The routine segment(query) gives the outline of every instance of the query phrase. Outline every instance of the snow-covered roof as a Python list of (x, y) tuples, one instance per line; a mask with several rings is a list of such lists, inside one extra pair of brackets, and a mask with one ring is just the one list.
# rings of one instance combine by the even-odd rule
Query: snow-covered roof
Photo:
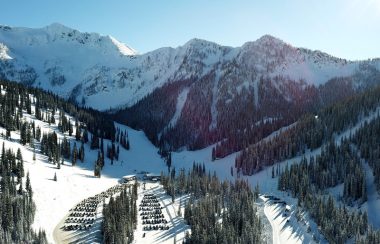
[(122, 177), (123, 179), (136, 177), (136, 175), (126, 175)]
[(149, 177), (161, 176), (161, 174), (151, 173), (147, 173), (146, 176)]

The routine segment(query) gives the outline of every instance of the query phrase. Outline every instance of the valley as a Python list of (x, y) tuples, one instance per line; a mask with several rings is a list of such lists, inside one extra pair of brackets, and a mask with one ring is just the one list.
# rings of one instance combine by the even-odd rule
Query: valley
[(164, 47), (145, 53), (140, 53), (109, 35), (84, 32), (56, 23), (40, 28), (12, 27), (0, 24), (0, 146), (0, 243), (190, 243), (380, 243), (380, 82), (380, 59), (348, 60), (319, 51), (294, 46), (274, 36), (266, 35), (236, 47), (225, 46), (195, 38), (177, 47)]
[[(33, 188), (35, 192), (34, 197), (37, 208), (35, 221), (33, 226), (37, 230), (41, 228), (47, 231), (48, 240), (53, 241), (53, 234), (58, 224), (75, 204), (88, 197), (93, 196), (119, 183), (124, 175), (143, 171), (156, 172), (167, 171), (167, 166), (158, 153), (158, 149), (145, 137), (144, 133), (116, 123), (115, 126), (122, 131), (127, 130), (131, 146), (130, 151), (121, 147), (119, 158), (112, 166), (108, 162), (102, 171), (102, 177), (98, 178), (93, 176), (93, 163), (96, 159), (97, 152), (90, 149), (89, 145), (85, 145), (85, 161), (74, 166), (69, 162), (64, 162), (59, 170), (53, 164), (49, 162), (47, 157), (38, 153), (35, 162), (32, 158), (33, 150), (29, 147), (20, 146), (25, 159), (24, 163), (25, 170), (30, 173)], [(283, 198), (292, 208), (296, 208), (296, 200), (277, 190), (277, 179), (271, 177), (270, 167), (252, 176), (239, 176), (235, 169), (231, 172), (225, 169), (234, 168), (235, 154), (215, 161), (210, 157), (213, 146), (201, 150), (176, 152), (172, 154), (173, 168), (182, 169), (180, 168), (190, 169), (193, 162), (203, 162), (208, 171), (217, 173), (220, 178), (229, 180), (242, 179), (248, 180), (252, 187), (259, 185), (262, 194), (274, 194)], [(273, 237), (282, 240), (291, 238), (292, 242), (301, 242), (312, 239), (304, 228), (298, 228), (298, 221), (294, 219), (291, 225), (285, 224), (286, 220), (279, 211), (277, 205), (263, 198), (264, 203), (262, 207), (266, 216), (270, 221), (275, 234)], [(173, 242), (173, 238), (181, 243), (184, 231), (188, 229), (187, 225), (180, 226), (181, 221), (173, 220), (180, 201), (183, 206), (186, 201), (177, 199), (174, 204), (169, 203), (169, 197), (160, 190), (159, 183), (147, 184), (147, 191), (143, 190), (140, 182), (138, 203), (142, 199), (142, 194), (153, 192), (164, 198), (163, 202), (167, 212), (169, 221), (171, 227), (168, 233), (167, 242)], [(56, 125), (38, 120), (32, 115), (25, 113), (23, 117), (30, 122), (34, 122), (36, 127), (42, 128), (42, 132), (55, 131), (61, 140), (65, 135), (73, 144), (76, 137), (61, 133), (58, 129), (59, 115), (58, 110), (56, 114)], [(355, 132), (365, 123), (369, 122), (375, 118), (377, 110), (361, 120), (358, 124), (336, 137), (336, 143), (340, 142), (341, 138)], [(0, 143), (4, 142), (6, 147), (19, 148), (20, 135), (17, 131), (12, 133), (9, 139), (1, 139)], [(145, 239), (140, 241), (149, 240), (153, 242), (162, 243), (162, 237), (152, 236), (148, 233)], [(98, 236), (100, 230), (91, 229), (90, 236), (85, 236), (86, 240), (98, 240), (92, 236)], [(141, 238), (143, 234), (141, 221), (138, 221), (135, 236)], [(281, 169), (290, 163), (300, 160), (302, 155), (279, 164)], [(285, 128), (263, 140), (267, 141), (286, 130)], [(307, 154), (312, 155), (320, 153), (320, 148)], [(96, 228), (100, 228), (100, 223), (97, 219)], [(57, 181), (52, 180), (56, 172)], [(286, 230), (279, 233), (278, 228)], [(111, 141), (104, 140), (105, 145)], [(74, 125), (73, 130), (77, 130)]]

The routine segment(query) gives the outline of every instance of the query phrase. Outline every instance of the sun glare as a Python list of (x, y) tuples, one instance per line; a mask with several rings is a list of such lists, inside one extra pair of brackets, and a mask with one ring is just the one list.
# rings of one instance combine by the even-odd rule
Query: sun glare
[(359, 1), (359, 4), (363, 6), (362, 7), (365, 13), (372, 13), (379, 17), (380, 13), (380, 0), (369, 0), (365, 1)]

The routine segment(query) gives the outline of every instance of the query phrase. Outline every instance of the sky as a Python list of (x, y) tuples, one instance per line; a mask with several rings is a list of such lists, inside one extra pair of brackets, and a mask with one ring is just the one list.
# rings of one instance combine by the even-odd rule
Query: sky
[(161, 47), (176, 47), (182, 45), (192, 38), (198, 38), (215, 42), (222, 45), (238, 47), (248, 41), (253, 41), (266, 34), (275, 36), (294, 46), (323, 51), (338, 57), (354, 60), (380, 57), (380, 0), (270, 0), (262, 1), (256, 0), (144, 0), (133, 1), (125, 0), (3, 0), (0, 4), (0, 24), (6, 25), (38, 28), (57, 22), (78, 30), (88, 32), (96, 32), (106, 35), (110, 35), (132, 47), (140, 53), (145, 53)]

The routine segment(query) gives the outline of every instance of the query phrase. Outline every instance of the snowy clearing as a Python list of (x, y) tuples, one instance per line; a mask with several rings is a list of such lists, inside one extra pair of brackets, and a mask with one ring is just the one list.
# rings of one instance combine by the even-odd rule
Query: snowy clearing
[(168, 125), (168, 127), (174, 127), (176, 124), (181, 115), (183, 107), (184, 107), (187, 97), (189, 90), (189, 88), (184, 88), (178, 96), (177, 101), (175, 114), (173, 116)]
[(376, 186), (374, 182), (374, 178), (373, 171), (368, 164), (369, 163), (363, 163), (363, 168), (365, 169), (366, 175), (367, 197), (367, 202), (366, 202), (362, 205), (360, 209), (363, 210), (367, 211), (368, 215), (368, 219), (370, 224), (372, 224), (374, 228), (379, 229), (380, 227), (380, 198), (379, 194), (376, 189)]

